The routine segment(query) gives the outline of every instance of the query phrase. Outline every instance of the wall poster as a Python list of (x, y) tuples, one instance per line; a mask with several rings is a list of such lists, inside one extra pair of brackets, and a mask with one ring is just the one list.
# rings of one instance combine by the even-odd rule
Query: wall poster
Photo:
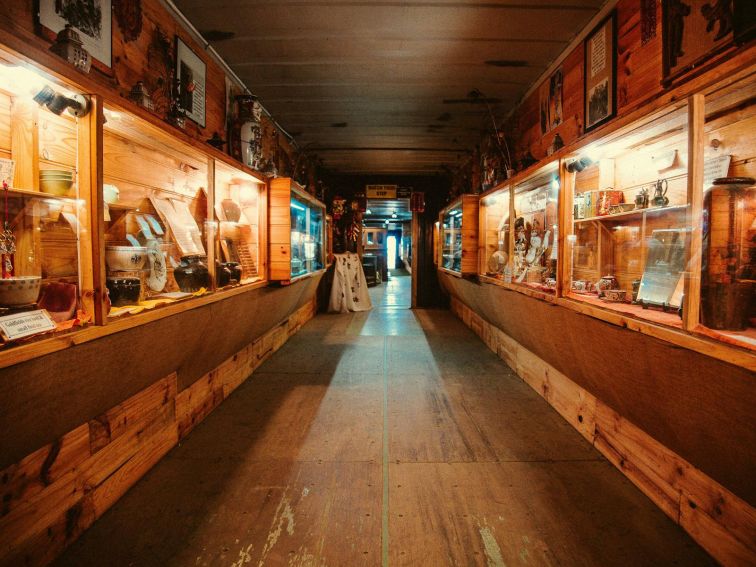
[(112, 21), (111, 0), (39, 0), (39, 21), (41, 25), (54, 35), (65, 28), (66, 24), (70, 24), (79, 35), (86, 50), (90, 53), (92, 57), (108, 67), (112, 67), (111, 58), (111, 27)]
[(192, 120), (202, 127), (206, 125), (205, 101), (206, 94), (205, 90), (206, 80), (206, 65), (181, 39), (177, 37), (176, 58), (176, 75), (179, 85), (179, 105), (184, 111), (186, 117)]
[(588, 131), (614, 116), (616, 108), (615, 56), (616, 52), (616, 17), (614, 11), (586, 37), (584, 50), (585, 56), (584, 74), (585, 80), (584, 103), (585, 119), (585, 131)]
[(563, 76), (563, 70), (560, 66), (539, 88), (541, 134), (543, 135), (549, 132), (558, 126), (563, 122), (562, 106)]

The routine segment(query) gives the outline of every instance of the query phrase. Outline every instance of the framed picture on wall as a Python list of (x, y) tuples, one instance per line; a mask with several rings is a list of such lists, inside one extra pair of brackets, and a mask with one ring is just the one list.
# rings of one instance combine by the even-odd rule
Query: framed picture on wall
[(585, 57), (584, 68), (585, 85), (584, 94), (584, 117), (585, 131), (591, 130), (614, 116), (616, 111), (616, 13), (612, 12), (607, 18), (593, 29), (585, 39), (584, 48)]
[(42, 28), (42, 34), (52, 40), (68, 23), (79, 34), (84, 47), (93, 58), (109, 69), (112, 65), (112, 48), (111, 44), (112, 36), (111, 29), (112, 23), (111, 0), (39, 0), (39, 22)]
[[(711, 0), (662, 0), (663, 33), (663, 75), (665, 83), (670, 83), (693, 69), (714, 61), (714, 57), (720, 53), (733, 43), (734, 4), (732, 0), (712, 2)], [(738, 2), (738, 6), (753, 5), (753, 0), (744, 0), (745, 4)]]
[(539, 87), (539, 106), (541, 133), (543, 136), (560, 125), (563, 121), (563, 111), (562, 107), (563, 93), (563, 70), (561, 66)]
[(195, 122), (201, 127), (205, 127), (206, 123), (205, 101), (206, 93), (206, 64), (177, 36), (176, 59), (176, 75), (179, 87), (179, 102), (181, 107), (185, 112), (185, 116)]

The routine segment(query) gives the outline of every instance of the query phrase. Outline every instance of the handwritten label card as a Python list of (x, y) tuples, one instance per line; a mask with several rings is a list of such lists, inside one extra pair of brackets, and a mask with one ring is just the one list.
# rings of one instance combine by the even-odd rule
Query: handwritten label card
[(41, 333), (47, 332), (55, 329), (56, 325), (45, 309), (30, 311), (0, 317), (0, 332), (7, 341), (11, 341)]

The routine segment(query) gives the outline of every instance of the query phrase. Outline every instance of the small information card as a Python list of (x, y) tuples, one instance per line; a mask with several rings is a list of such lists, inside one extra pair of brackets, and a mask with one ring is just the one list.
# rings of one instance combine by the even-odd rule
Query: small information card
[(39, 310), (29, 311), (0, 317), (0, 332), (5, 340), (10, 341), (53, 330), (57, 327), (45, 309)]

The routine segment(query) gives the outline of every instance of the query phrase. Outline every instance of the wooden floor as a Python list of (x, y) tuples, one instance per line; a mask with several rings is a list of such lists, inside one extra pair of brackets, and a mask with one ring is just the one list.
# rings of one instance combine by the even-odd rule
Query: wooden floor
[(409, 277), (398, 277), (370, 291), (376, 308), (370, 313), (318, 316), (297, 334), (67, 551), (58, 565), (101, 566), (279, 565), (316, 566), (568, 565), (627, 566), (702, 565), (713, 564), (703, 552), (448, 311), (408, 311)]

